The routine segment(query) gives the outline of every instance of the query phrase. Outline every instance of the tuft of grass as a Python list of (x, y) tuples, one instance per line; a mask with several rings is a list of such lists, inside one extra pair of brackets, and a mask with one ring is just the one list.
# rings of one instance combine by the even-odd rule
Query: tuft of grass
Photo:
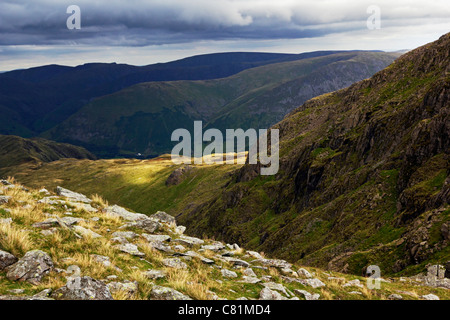
[(22, 256), (28, 251), (32, 250), (35, 245), (32, 240), (29, 236), (28, 232), (13, 225), (7, 224), (0, 224), (0, 248), (5, 251), (9, 252), (16, 256)]

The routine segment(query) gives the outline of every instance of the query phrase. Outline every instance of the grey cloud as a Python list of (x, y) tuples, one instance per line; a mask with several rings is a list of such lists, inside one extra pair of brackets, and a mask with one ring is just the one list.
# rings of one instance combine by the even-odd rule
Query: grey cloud
[[(348, 0), (330, 1), (279, 0), (275, 2), (267, 0), (173, 0), (128, 1), (108, 0), (97, 1), (76, 0), (3, 0), (0, 4), (0, 45), (26, 45), (87, 44), (122, 46), (140, 46), (177, 43), (200, 40), (253, 39), (288, 39), (317, 37), (333, 33), (366, 28), (365, 22), (368, 16), (366, 9), (371, 4), (379, 5), (382, 11), (382, 17), (388, 21), (395, 21), (395, 24), (406, 25), (413, 23), (414, 19), (425, 19), (430, 22), (438, 18), (447, 18), (450, 14), (450, 8), (445, 2), (437, 0), (431, 1), (352, 1)], [(82, 30), (66, 30), (66, 8), (73, 3), (81, 8)]]

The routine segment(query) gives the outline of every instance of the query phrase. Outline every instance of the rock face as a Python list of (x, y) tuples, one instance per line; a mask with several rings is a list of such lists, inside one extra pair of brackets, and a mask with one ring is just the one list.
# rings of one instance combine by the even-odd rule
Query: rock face
[(107, 285), (100, 281), (93, 279), (89, 277), (76, 277), (74, 278), (70, 278), (65, 286), (55, 291), (51, 295), (51, 297), (58, 300), (113, 300), (111, 293)]
[(18, 260), (15, 256), (7, 252), (0, 250), (0, 271), (2, 271), (7, 267), (17, 262)]
[(48, 254), (42, 251), (38, 250), (34, 250), (26, 253), (19, 261), (8, 268), (7, 277), (9, 280), (18, 281), (27, 281), (34, 284), (38, 284), (46, 274), (47, 274), (52, 270), (54, 265), (52, 260)]
[[(447, 209), (450, 198), (448, 169), (450, 165), (450, 93), (448, 85), (450, 33), (446, 33), (439, 40), (404, 54), (391, 65), (373, 76), (341, 90), (309, 100), (288, 115), (271, 129), (278, 129), (280, 137), (280, 169), (274, 178), (260, 183), (261, 164), (246, 164), (226, 182), (223, 191), (206, 202), (184, 211), (177, 220), (199, 234), (221, 237), (228, 242), (238, 238), (244, 247), (253, 247), (270, 255), (312, 266), (323, 268), (336, 256), (347, 253), (333, 271), (361, 274), (363, 268), (369, 266), (373, 257), (383, 255), (396, 239), (399, 246), (404, 242), (405, 250), (395, 250), (389, 258), (389, 269), (383, 273), (396, 273), (408, 267), (426, 261), (447, 246), (448, 229), (443, 212)], [(251, 231), (247, 226), (265, 220), (270, 221)], [(387, 238), (381, 230), (391, 229), (396, 238)], [(368, 247), (364, 244), (375, 238), (383, 240)], [(389, 218), (382, 217), (379, 212), (391, 212)], [(266, 197), (275, 200), (266, 203)]]
[(170, 186), (177, 185), (183, 181), (184, 179), (184, 175), (189, 172), (193, 169), (192, 166), (188, 166), (190, 165), (186, 166), (183, 166), (174, 170), (169, 176), (165, 182), (166, 186)]
[(150, 299), (153, 300), (192, 300), (189, 296), (185, 295), (178, 291), (170, 288), (155, 285), (152, 289), (150, 295)]

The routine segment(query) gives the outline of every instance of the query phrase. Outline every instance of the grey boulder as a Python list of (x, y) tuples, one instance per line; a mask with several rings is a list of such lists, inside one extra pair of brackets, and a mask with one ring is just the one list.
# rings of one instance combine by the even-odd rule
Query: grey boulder
[(52, 260), (48, 254), (42, 251), (38, 250), (34, 250), (26, 253), (19, 261), (8, 268), (7, 277), (9, 280), (16, 281), (27, 281), (34, 284), (38, 284), (46, 274), (50, 272), (53, 269), (54, 265)]
[(4, 270), (7, 267), (17, 262), (18, 260), (15, 256), (7, 252), (0, 250), (0, 271)]
[(78, 277), (70, 278), (67, 282), (65, 286), (58, 289), (51, 294), (51, 297), (58, 300), (113, 300), (111, 293), (107, 285), (100, 281), (93, 279), (89, 277), (85, 276), (86, 277)]

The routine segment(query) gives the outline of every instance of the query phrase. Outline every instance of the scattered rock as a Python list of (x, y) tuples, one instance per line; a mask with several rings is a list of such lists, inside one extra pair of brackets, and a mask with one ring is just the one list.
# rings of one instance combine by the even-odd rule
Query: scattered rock
[(130, 221), (144, 220), (149, 218), (146, 215), (138, 213), (133, 213), (117, 205), (113, 205), (106, 208), (105, 211), (106, 214), (111, 216), (120, 217), (125, 220)]
[(313, 278), (313, 277), (310, 272), (303, 268), (300, 268), (297, 272), (298, 276), (306, 278)]
[(233, 264), (233, 266), (243, 267), (247, 268), (251, 265), (249, 263), (243, 260), (233, 258), (229, 257), (223, 257), (224, 260), (232, 264)]
[(155, 270), (151, 269), (149, 270), (148, 270), (144, 273), (146, 277), (148, 277), (150, 279), (156, 280), (161, 278), (165, 278), (166, 276), (166, 272), (162, 270)]
[(222, 276), (226, 278), (236, 278), (238, 277), (237, 273), (226, 269), (222, 269), (221, 272)]
[(126, 231), (124, 232), (115, 232), (111, 235), (114, 237), (122, 237), (126, 239), (133, 239), (139, 236), (135, 233), (130, 231)]
[(216, 244), (209, 245), (205, 245), (201, 246), (202, 249), (217, 252), (224, 249), (225, 247), (226, 246), (221, 243), (214, 243)]
[(181, 259), (177, 258), (166, 258), (168, 259), (163, 259), (162, 262), (165, 266), (178, 269), (186, 269), (189, 267), (185, 264), (187, 263), (182, 262)]
[(323, 282), (316, 278), (312, 278), (314, 279), (301, 279), (297, 281), (303, 284), (303, 285), (307, 285), (312, 287), (313, 288), (323, 287), (326, 286)]
[(286, 300), (279, 292), (275, 291), (272, 290), (266, 287), (262, 289), (260, 293), (260, 296), (259, 300)]
[(150, 216), (150, 218), (160, 222), (170, 224), (174, 224), (176, 223), (176, 219), (172, 216), (166, 213), (161, 211), (157, 211), (156, 213)]
[(164, 242), (156, 241), (152, 241), (151, 243), (150, 241), (150, 246), (153, 248), (163, 252), (170, 253), (174, 253), (174, 252), (170, 246), (163, 243)]
[(286, 290), (286, 288), (281, 284), (272, 282), (262, 283), (263, 286), (272, 290), (274, 290), (282, 292), (285, 296), (289, 296), (289, 295)]
[(88, 238), (88, 237), (95, 238), (99, 238), (103, 237), (99, 234), (89, 229), (85, 228), (81, 226), (75, 226), (74, 225), (73, 230), (82, 236)]
[(365, 287), (360, 283), (360, 280), (356, 279), (354, 280), (348, 281), (347, 283), (342, 286), (343, 287), (351, 287), (353, 286), (361, 288)]
[(253, 251), (247, 251), (247, 255), (248, 254), (256, 259), (264, 259), (262, 255), (257, 252)]
[(195, 245), (200, 245), (204, 244), (204, 241), (200, 239), (193, 237), (183, 236), (179, 238), (174, 240), (174, 241), (190, 247), (192, 247)]
[(145, 256), (145, 254), (139, 251), (138, 247), (136, 245), (129, 243), (125, 243), (127, 244), (121, 244), (115, 247), (117, 248), (121, 251), (129, 254), (134, 256), (143, 257)]
[(179, 234), (183, 234), (185, 232), (186, 228), (185, 226), (177, 226), (175, 229), (175, 233)]
[(258, 277), (247, 276), (243, 276), (241, 281), (240, 282), (244, 283), (255, 284), (260, 282), (263, 280), (256, 278)]
[(0, 218), (0, 224), (11, 224), (13, 222), (12, 218)]
[(6, 204), (10, 201), (11, 197), (9, 196), (0, 196), (0, 204)]
[(110, 239), (111, 243), (126, 244), (130, 242), (125, 238), (121, 237), (120, 237), (114, 237)]
[(105, 267), (107, 268), (112, 266), (111, 262), (109, 257), (100, 255), (92, 254), (89, 256), (96, 262), (101, 264)]
[(314, 293), (314, 294), (307, 292), (309, 291), (304, 290), (294, 289), (294, 292), (297, 294), (302, 295), (305, 299), (306, 300), (319, 300), (320, 296), (320, 294)]
[(157, 221), (154, 220), (147, 217), (146, 217), (133, 222), (128, 224), (123, 227), (127, 228), (131, 228), (132, 227), (137, 228), (149, 233), (153, 233), (157, 231), (161, 228), (161, 224)]
[(168, 235), (151, 235), (144, 233), (142, 235), (147, 241), (152, 242), (169, 242), (171, 239), (172, 238)]
[(286, 260), (272, 259), (257, 259), (252, 261), (253, 264), (261, 264), (265, 266), (277, 268), (291, 268), (292, 266), (292, 264), (285, 261)]
[(54, 218), (50, 218), (42, 222), (34, 223), (31, 227), (43, 229), (48, 229), (53, 228), (59, 226), (59, 224), (58, 220)]
[(112, 282), (107, 285), (112, 295), (113, 294), (114, 294), (121, 291), (127, 294), (129, 296), (127, 297), (132, 297), (138, 290), (138, 284), (135, 282), (131, 282), (127, 281), (129, 282)]
[(425, 300), (439, 300), (441, 299), (437, 296), (433, 294), (427, 294), (429, 295), (424, 295), (420, 297), (423, 298)]
[(256, 278), (257, 276), (253, 270), (254, 269), (248, 268), (246, 268), (243, 272), (244, 275), (250, 277), (254, 277)]
[(392, 294), (388, 296), (388, 299), (391, 300), (403, 300), (403, 297), (401, 295), (397, 294)]
[(24, 257), (23, 257), (14, 264), (8, 267), (7, 278), (12, 281), (27, 281), (33, 284), (39, 284), (43, 277), (47, 274), (53, 269), (54, 265), (52, 260), (48, 254), (42, 251), (38, 250), (34, 250), (26, 253)]
[(152, 289), (150, 295), (150, 299), (153, 300), (192, 300), (189, 296), (185, 295), (178, 291), (170, 288), (155, 285)]
[(51, 295), (52, 298), (59, 300), (113, 300), (111, 293), (107, 285), (100, 281), (93, 279), (89, 277), (75, 277), (69, 279), (64, 287), (58, 289), (54, 291)]
[(18, 261), (18, 259), (13, 255), (7, 252), (0, 250), (0, 271), (2, 271), (6, 268), (12, 265)]
[(56, 189), (56, 193), (60, 196), (62, 196), (74, 201), (79, 202), (86, 203), (90, 203), (93, 201), (85, 196), (85, 195), (68, 190), (58, 186)]

